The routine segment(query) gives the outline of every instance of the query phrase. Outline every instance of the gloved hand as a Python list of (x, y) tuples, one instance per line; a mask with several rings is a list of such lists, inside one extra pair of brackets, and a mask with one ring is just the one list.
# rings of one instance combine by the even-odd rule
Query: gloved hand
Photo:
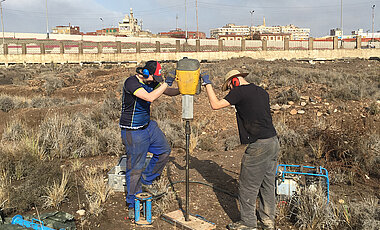
[(168, 86), (172, 86), (173, 82), (174, 82), (175, 78), (170, 76), (166, 76), (165, 81), (166, 84), (167, 82)]
[(160, 83), (162, 83), (164, 81), (162, 76), (155, 76), (154, 74), (153, 78), (154, 80)]
[(208, 76), (207, 72), (204, 72), (200, 74), (203, 82), (202, 85), (212, 84), (211, 80), (209, 78), (209, 74)]

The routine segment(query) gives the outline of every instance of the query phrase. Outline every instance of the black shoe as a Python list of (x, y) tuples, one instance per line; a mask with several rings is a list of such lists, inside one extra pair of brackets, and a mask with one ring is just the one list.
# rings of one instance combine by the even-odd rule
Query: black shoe
[(260, 229), (265, 230), (274, 230), (275, 228), (273, 223), (271, 222), (265, 223), (260, 221), (259, 223), (258, 221), (258, 227), (260, 227)]
[(232, 230), (256, 230), (258, 229), (254, 227), (250, 227), (245, 225), (239, 221), (238, 222), (232, 223), (228, 225), (227, 224), (227, 229)]
[(128, 210), (128, 218), (132, 220), (133, 222), (135, 218), (135, 212), (133, 207), (129, 207)]

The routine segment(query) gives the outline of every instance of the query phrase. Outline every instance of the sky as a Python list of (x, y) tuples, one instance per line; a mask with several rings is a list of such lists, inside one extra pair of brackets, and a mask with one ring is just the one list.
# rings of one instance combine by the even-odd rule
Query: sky
[[(4, 31), (11, 32), (46, 33), (48, 24), (49, 32), (57, 25), (79, 25), (82, 32), (89, 32), (106, 27), (117, 27), (124, 17), (132, 8), (136, 18), (143, 21), (143, 29), (155, 33), (168, 31), (178, 27), (184, 30), (186, 25), (189, 31), (196, 31), (197, 27), (196, 18), (196, 2), (198, 6), (198, 18), (199, 30), (209, 35), (210, 29), (221, 27), (229, 23), (234, 23), (238, 25), (261, 25), (265, 16), (266, 26), (287, 25), (292, 24), (296, 26), (310, 28), (312, 37), (324, 36), (329, 34), (330, 29), (339, 28), (341, 23), (341, 3), (343, 3), (343, 26), (344, 34), (349, 34), (354, 30), (360, 29), (372, 31), (372, 6), (375, 5), (375, 31), (380, 31), (380, 0), (267, 0), (5, 0), (2, 4), (3, 11)], [(254, 11), (252, 15), (249, 11)], [(178, 14), (178, 20), (175, 19)]]

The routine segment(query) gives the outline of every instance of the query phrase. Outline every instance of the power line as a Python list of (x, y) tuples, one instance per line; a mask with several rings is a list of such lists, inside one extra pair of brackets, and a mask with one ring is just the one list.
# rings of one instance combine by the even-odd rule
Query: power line
[[(247, 9), (247, 7), (252, 7), (264, 9), (308, 9), (306, 8), (313, 9), (324, 8), (335, 7), (339, 7), (340, 5), (341, 4), (328, 5), (308, 6), (282, 6), (284, 5), (278, 6), (260, 6), (259, 4), (253, 5), (250, 4), (249, 6), (247, 5), (241, 6), (243, 5), (232, 5), (209, 2), (206, 2), (198, 1), (198, 3), (215, 7), (225, 7), (232, 8)], [(345, 3), (345, 6), (356, 6), (360, 5), (364, 6), (374, 2), (380, 2), (380, 1), (366, 1), (368, 2), (352, 3)]]

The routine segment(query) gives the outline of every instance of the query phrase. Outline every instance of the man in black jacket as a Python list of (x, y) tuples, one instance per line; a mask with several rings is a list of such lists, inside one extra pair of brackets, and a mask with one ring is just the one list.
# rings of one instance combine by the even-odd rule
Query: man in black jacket
[[(279, 144), (276, 131), (273, 125), (270, 110), (269, 95), (265, 90), (258, 86), (248, 82), (244, 78), (249, 74), (240, 72), (237, 70), (232, 70), (226, 74), (222, 88), (224, 90), (230, 89), (228, 94), (223, 99), (219, 100), (216, 96), (208, 75), (203, 75), (202, 78), (212, 109), (217, 110), (231, 105), (235, 106), (240, 139), (241, 143), (248, 145), (243, 156), (241, 164), (241, 170), (239, 180), (239, 200), (241, 216), (241, 220), (228, 225), (227, 228), (232, 229), (257, 229), (257, 218), (265, 229), (274, 229), (275, 209), (275, 173), (279, 148)], [(256, 217), (256, 199), (259, 198), (259, 204)]]

